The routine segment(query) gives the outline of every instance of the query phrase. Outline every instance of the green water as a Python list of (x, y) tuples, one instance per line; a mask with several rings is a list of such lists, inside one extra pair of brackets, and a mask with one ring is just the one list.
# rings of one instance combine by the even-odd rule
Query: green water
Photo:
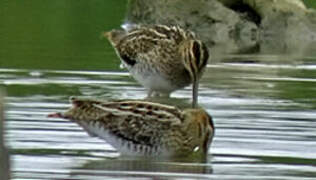
[[(100, 0), (91, 0), (87, 1), (83, 0), (52, 1), (46, 0), (29, 0), (27, 1), (2, 1), (1, 12), (3, 14), (1, 24), (1, 34), (0, 67), (5, 68), (47, 69), (72, 69), (93, 70), (114, 69), (119, 63), (105, 60), (105, 49), (109, 47), (106, 40), (100, 38), (101, 32), (109, 30), (119, 27), (123, 20), (127, 1), (123, 0), (108, 1)], [(107, 52), (112, 54), (106, 56), (116, 56), (112, 50)]]

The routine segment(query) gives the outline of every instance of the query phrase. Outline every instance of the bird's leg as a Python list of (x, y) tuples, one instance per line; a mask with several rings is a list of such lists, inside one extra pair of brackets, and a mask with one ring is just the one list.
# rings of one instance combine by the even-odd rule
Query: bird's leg
[(169, 92), (158, 92), (153, 90), (149, 90), (147, 96), (147, 98), (157, 97), (161, 97), (168, 98), (170, 94)]
[(154, 97), (155, 92), (152, 90), (150, 88), (147, 94), (147, 98)]

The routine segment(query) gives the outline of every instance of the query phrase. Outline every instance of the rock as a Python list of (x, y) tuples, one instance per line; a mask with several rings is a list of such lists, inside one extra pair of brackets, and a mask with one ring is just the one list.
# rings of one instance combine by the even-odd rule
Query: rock
[[(193, 31), (211, 47), (213, 54), (238, 53), (275, 53), (304, 52), (305, 48), (310, 46), (304, 44), (313, 43), (316, 41), (316, 11), (306, 8), (302, 0), (185, 0), (158, 0), (154, 1), (142, 0), (130, 0), (127, 13), (126, 22), (140, 24), (157, 24), (178, 25)], [(299, 46), (299, 51), (296, 47)]]

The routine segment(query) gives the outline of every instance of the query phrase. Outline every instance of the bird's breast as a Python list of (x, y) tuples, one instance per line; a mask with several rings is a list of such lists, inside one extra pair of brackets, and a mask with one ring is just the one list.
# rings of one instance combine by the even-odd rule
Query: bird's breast
[(167, 67), (156, 66), (153, 64), (147, 64), (137, 63), (133, 66), (128, 66), (127, 68), (132, 76), (141, 84), (147, 89), (163, 92), (169, 93), (180, 88), (182, 88), (190, 84), (191, 82), (189, 75), (186, 72), (181, 66), (176, 69), (173, 68), (175, 70), (171, 71), (165, 68), (170, 68), (172, 67), (166, 66)]

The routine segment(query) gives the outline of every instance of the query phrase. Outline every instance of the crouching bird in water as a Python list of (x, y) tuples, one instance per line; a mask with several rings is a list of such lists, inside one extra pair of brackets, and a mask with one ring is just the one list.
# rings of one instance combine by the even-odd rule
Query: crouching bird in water
[(193, 109), (187, 109), (181, 110), (173, 106), (143, 101), (130, 100), (110, 101), (101, 101), (85, 99), (71, 98), (72, 107), (64, 113), (58, 113), (50, 114), (49, 117), (54, 117), (70, 119), (76, 122), (86, 130), (89, 134), (105, 140), (115, 148), (122, 154), (129, 155), (156, 156), (175, 157), (183, 157), (195, 154), (207, 154), (214, 135), (214, 126), (211, 116), (205, 110), (197, 108)]
[(177, 26), (153, 25), (149, 26), (135, 26), (128, 30), (113, 30), (109, 32), (105, 32), (104, 35), (110, 42), (116, 51), (117, 54), (120, 58), (123, 66), (127, 68), (131, 75), (148, 90), (148, 97), (158, 95), (165, 95), (169, 96), (170, 93), (178, 89), (180, 89), (193, 83), (192, 98), (192, 106), (197, 107), (198, 89), (198, 84), (209, 59), (209, 54), (208, 49), (202, 41), (196, 38), (195, 34), (193, 32), (185, 30)]

